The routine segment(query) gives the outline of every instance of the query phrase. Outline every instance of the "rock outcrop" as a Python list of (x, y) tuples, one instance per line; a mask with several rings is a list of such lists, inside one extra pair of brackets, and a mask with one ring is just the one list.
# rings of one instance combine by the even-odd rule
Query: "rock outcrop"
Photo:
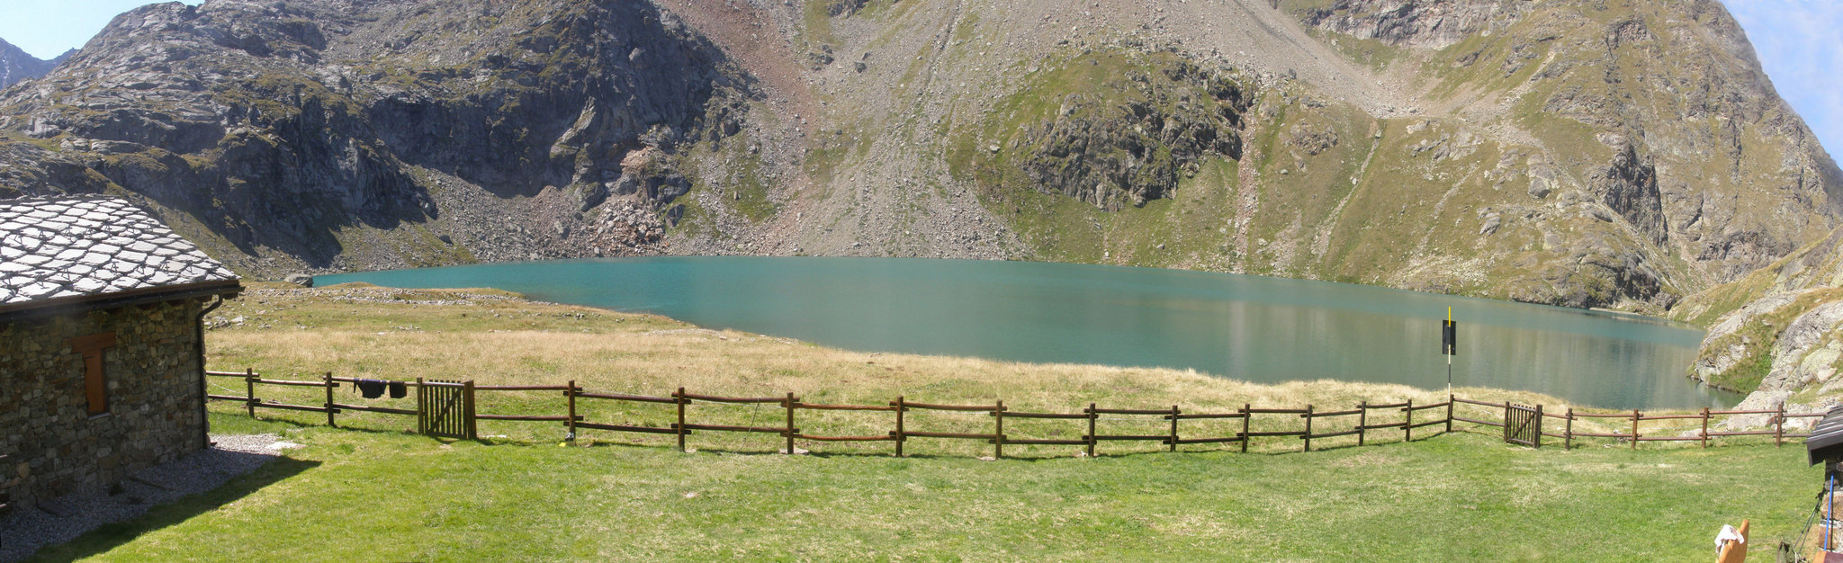
[[(153, 5), (125, 13), (51, 75), (8, 92), (0, 101), (0, 125), (14, 133), (3, 150), (21, 157), (0, 193), (127, 191), (183, 220), (172, 220), (240, 268), (276, 274), (282, 271), (400, 266), (472, 258), (527, 258), (532, 251), (577, 256), (608, 251), (558, 244), (559, 232), (529, 227), (556, 211), (529, 203), (546, 190), (595, 195), (562, 205), (572, 226), (615, 198), (657, 213), (683, 191), (670, 168), (683, 147), (735, 133), (750, 83), (726, 65), (724, 55), (666, 13), (638, 2), (425, 2), (357, 0), (308, 2), (211, 2), (201, 6)], [(659, 155), (646, 170), (627, 170), (622, 161), (643, 150)]]
[(1647, 236), (1653, 244), (1663, 244), (1667, 237), (1661, 198), (1657, 183), (1657, 169), (1650, 159), (1640, 159), (1633, 145), (1628, 144), (1618, 151), (1608, 168), (1594, 177), (1592, 187), (1598, 194), (1604, 204), (1625, 219), (1627, 223)]
[[(1113, 211), (1169, 196), (1187, 171), (1194, 172), (1205, 157), (1240, 159), (1242, 115), (1252, 100), (1247, 85), (1223, 71), (1208, 71), (1188, 60), (1167, 55), (1154, 55), (1130, 62), (1115, 60), (1133, 55), (1096, 55), (1108, 61), (1107, 69), (1126, 68), (1121, 75), (1104, 78), (1093, 90), (1064, 94), (1052, 115), (1033, 115), (1009, 122), (988, 124), (997, 138), (971, 150), (988, 154), (978, 158), (987, 168), (968, 172), (1015, 181), (1015, 187), (1068, 196)], [(1053, 81), (1068, 79), (1102, 66), (1094, 59), (1076, 58), (1038, 80)], [(1044, 93), (1027, 85), (1014, 99), (1000, 103), (1001, 107), (1023, 105)]]
[[(1826, 238), (1740, 280), (1692, 296), (1676, 313), (1687, 320), (1715, 319), (1704, 340), (1691, 375), (1712, 385), (1749, 393), (1741, 407), (1747, 409), (1771, 409), (1780, 404), (1797, 411), (1823, 410), (1843, 399), (1843, 322), (1843, 228)], [(1728, 303), (1743, 303), (1731, 312), (1721, 313), (1721, 305)], [(1761, 420), (1736, 420), (1733, 425), (1759, 424)]]
[(1529, 10), (1529, 3), (1522, 0), (1457, 0), (1429, 2), (1390, 0), (1336, 0), (1329, 5), (1304, 9), (1302, 18), (1307, 25), (1363, 39), (1374, 39), (1391, 45), (1438, 49), (1452, 45), (1482, 31), (1506, 28)]

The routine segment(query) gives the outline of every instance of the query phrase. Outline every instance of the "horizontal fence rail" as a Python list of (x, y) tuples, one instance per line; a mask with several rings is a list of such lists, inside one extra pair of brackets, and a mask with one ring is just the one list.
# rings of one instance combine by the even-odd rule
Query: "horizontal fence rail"
[[(1552, 432), (1546, 424), (1539, 428), (1539, 435), (1563, 439), (1564, 448), (1572, 448), (1578, 438), (1608, 438), (1623, 442), (1635, 449), (1641, 442), (1698, 442), (1701, 447), (1707, 448), (1712, 438), (1746, 436), (1774, 436), (1776, 445), (1783, 445), (1786, 438), (1807, 438), (1809, 433), (1786, 433), (1784, 427), (1787, 420), (1797, 418), (1821, 418), (1825, 413), (1786, 413), (1782, 403), (1775, 410), (1713, 410), (1705, 408), (1693, 413), (1646, 414), (1637, 409), (1627, 412), (1580, 412), (1571, 407), (1560, 414), (1538, 409), (1538, 420), (1556, 419), (1563, 424), (1560, 433)], [(1769, 430), (1729, 431), (1710, 431), (1709, 426), (1716, 417), (1738, 415), (1771, 415), (1768, 422), (1773, 428)], [(1648, 421), (1699, 421), (1695, 431), (1675, 429), (1675, 434), (1666, 435), (1645, 432), (1642, 423)], [(1573, 423), (1578, 420), (1622, 421), (1626, 432), (1597, 432), (1576, 430)], [(1479, 406), (1506, 413), (1513, 409), (1508, 402), (1485, 402), (1450, 396), (1450, 404)], [(1452, 413), (1448, 420), (1502, 428), (1507, 424), (1501, 419), (1497, 421), (1477, 419)]]
[[(1565, 449), (1584, 439), (1599, 438), (1625, 442), (1635, 449), (1640, 442), (1696, 442), (1707, 448), (1713, 439), (1747, 436), (1772, 436), (1777, 444), (1809, 435), (1784, 431), (1787, 419), (1822, 417), (1823, 413), (1789, 413), (1782, 410), (1702, 410), (1690, 413), (1584, 412), (1570, 407), (1561, 411), (1448, 396), (1446, 401), (1418, 404), (1411, 401), (1388, 403), (1361, 402), (1346, 410), (1256, 407), (1249, 403), (1232, 410), (1186, 410), (1178, 404), (1167, 408), (1104, 408), (1093, 402), (1076, 412), (1015, 412), (1001, 400), (988, 404), (950, 404), (917, 402), (901, 396), (885, 404), (809, 404), (793, 393), (766, 397), (740, 397), (692, 393), (681, 387), (663, 397), (587, 390), (572, 381), (564, 385), (477, 385), (472, 382), (391, 381), (322, 375), (317, 379), (278, 379), (247, 369), (241, 372), (205, 371), (207, 378), (242, 379), (245, 394), (208, 393), (207, 400), (241, 402), (250, 417), (259, 409), (325, 413), (327, 424), (335, 427), (340, 413), (359, 412), (419, 417), (422, 421), (431, 415), (418, 409), (335, 401), (334, 390), (376, 384), (464, 389), (469, 395), (464, 424), (470, 436), (476, 421), (561, 423), (572, 441), (584, 430), (675, 436), (678, 449), (687, 450), (687, 437), (700, 432), (726, 432), (780, 436), (785, 453), (799, 453), (798, 443), (891, 442), (894, 456), (905, 456), (905, 444), (912, 438), (980, 441), (992, 445), (992, 458), (1005, 457), (1005, 446), (1080, 446), (1082, 455), (1095, 456), (1100, 443), (1153, 442), (1172, 452), (1184, 445), (1228, 444), (1244, 452), (1259, 438), (1298, 440), (1302, 451), (1311, 451), (1314, 441), (1353, 437), (1357, 447), (1399, 431), (1401, 441), (1414, 441), (1414, 430), (1435, 426), (1437, 432), (1453, 432), (1455, 422), (1502, 429), (1517, 409), (1534, 409), (1533, 416), (1518, 415), (1517, 428), (1534, 425), (1533, 436), (1561, 439)], [(798, 424), (799, 411), (886, 413), (892, 431), (866, 435), (838, 435), (815, 432)], [(588, 420), (579, 408), (580, 401), (672, 405), (674, 418), (670, 422), (637, 424)], [(562, 396), (560, 413), (473, 412), (472, 393), (550, 393)], [(697, 405), (704, 409), (765, 408), (779, 410), (776, 423), (724, 424), (691, 421)], [(1015, 434), (1006, 430), (1006, 420), (1068, 421), (1081, 426), (1076, 437)], [(324, 388), (324, 400), (318, 405), (259, 398), (258, 386)], [(1768, 415), (1771, 429), (1711, 432), (1708, 425), (1721, 416)], [(912, 413), (933, 412), (961, 422), (954, 430), (917, 426)], [(1645, 422), (1698, 423), (1695, 428), (1645, 429)], [(1576, 421), (1600, 421), (1593, 426), (1618, 428), (1614, 431), (1579, 430)], [(967, 431), (968, 416), (988, 419), (983, 429)], [(1129, 424), (1139, 430), (1115, 430)], [(1539, 438), (1524, 443), (1539, 447)], [(1145, 431), (1155, 423), (1161, 430)]]

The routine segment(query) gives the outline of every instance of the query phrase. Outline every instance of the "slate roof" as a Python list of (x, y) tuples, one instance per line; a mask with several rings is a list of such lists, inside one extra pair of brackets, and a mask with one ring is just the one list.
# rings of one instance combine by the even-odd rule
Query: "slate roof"
[(123, 294), (140, 295), (203, 288), (230, 288), (232, 294), (239, 287), (236, 275), (155, 219), (122, 199), (104, 197), (0, 199), (0, 311), (77, 301), (114, 298)]
[(1814, 465), (1820, 462), (1843, 460), (1843, 405), (1835, 405), (1827, 411), (1826, 415), (1816, 424), (1806, 440), (1809, 465)]

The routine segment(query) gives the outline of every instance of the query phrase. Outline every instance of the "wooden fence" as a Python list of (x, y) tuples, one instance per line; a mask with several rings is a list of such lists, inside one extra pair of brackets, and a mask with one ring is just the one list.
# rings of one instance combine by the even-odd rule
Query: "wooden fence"
[[(587, 391), (571, 381), (566, 385), (477, 385), (472, 382), (399, 381), (394, 383), (418, 389), (419, 409), (398, 409), (335, 402), (334, 389), (367, 380), (324, 375), (317, 380), (266, 379), (252, 369), (241, 372), (207, 371), (209, 377), (243, 379), (246, 393), (242, 396), (211, 394), (208, 399), (242, 402), (252, 417), (259, 408), (325, 413), (327, 424), (337, 426), (337, 414), (347, 411), (416, 416), (422, 432), (464, 438), (476, 438), (476, 420), (561, 422), (571, 440), (584, 430), (675, 436), (678, 449), (686, 450), (688, 436), (702, 431), (769, 434), (784, 437), (784, 453), (797, 452), (797, 442), (891, 442), (894, 455), (901, 457), (910, 439), (973, 440), (991, 445), (993, 458), (1004, 457), (1006, 445), (1076, 445), (1092, 457), (1102, 442), (1152, 442), (1175, 452), (1180, 445), (1231, 444), (1244, 453), (1255, 438), (1298, 439), (1303, 451), (1311, 451), (1313, 441), (1354, 435), (1356, 446), (1399, 431), (1401, 440), (1413, 441), (1416, 429), (1437, 426), (1439, 432), (1452, 432), (1454, 422), (1505, 428), (1512, 419), (1529, 428), (1529, 434), (1562, 439), (1566, 449), (1582, 438), (1609, 438), (1629, 441), (1634, 448), (1640, 441), (1698, 441), (1706, 448), (1711, 438), (1770, 434), (1782, 446), (1784, 439), (1807, 436), (1783, 432), (1787, 418), (1820, 417), (1821, 413), (1796, 414), (1774, 411), (1701, 411), (1695, 414), (1587, 413), (1568, 408), (1563, 415), (1533, 407), (1534, 417), (1516, 412), (1526, 406), (1470, 400), (1449, 395), (1448, 401), (1416, 405), (1413, 401), (1383, 404), (1362, 402), (1347, 410), (1320, 410), (1312, 404), (1301, 408), (1257, 408), (1250, 404), (1228, 411), (1185, 410), (1176, 405), (1166, 408), (1103, 408), (1094, 402), (1074, 413), (1014, 411), (1001, 400), (988, 404), (937, 404), (912, 401), (902, 395), (882, 405), (806, 403), (793, 393), (763, 397), (733, 397), (691, 393), (682, 387), (664, 397)], [(870, 435), (831, 435), (802, 431), (798, 411), (888, 412), (890, 432)], [(675, 420), (657, 426), (592, 422), (579, 413), (581, 401), (602, 401), (675, 406)], [(478, 392), (538, 392), (561, 393), (560, 415), (475, 412), (474, 397)], [(700, 404), (771, 406), (785, 412), (780, 424), (771, 426), (695, 423), (693, 407)], [(975, 414), (990, 419), (988, 432), (949, 432), (927, 427), (918, 428), (910, 414), (928, 411)], [(436, 386), (455, 387), (465, 394), (460, 422), (435, 422), (422, 390)], [(1066, 420), (1085, 431), (1076, 438), (1014, 434), (1006, 431), (1006, 419)], [(256, 391), (258, 385), (324, 387), (326, 397), (321, 405), (290, 404), (260, 398)], [(1774, 430), (1738, 432), (1708, 432), (1711, 417), (1771, 413)], [(1700, 419), (1700, 430), (1691, 435), (1652, 435), (1641, 432), (1641, 421)], [(1576, 419), (1631, 419), (1630, 433), (1582, 432), (1573, 430)], [(1159, 422), (1162, 432), (1110, 433), (1112, 424)], [(1213, 431), (1195, 426), (1195, 421), (1224, 421), (1240, 429)], [(1560, 433), (1550, 432), (1545, 419), (1561, 420)], [(1377, 422), (1384, 412), (1399, 416), (1396, 420)], [(1259, 416), (1265, 422), (1257, 427), (1253, 421)], [(1524, 443), (1539, 447), (1538, 438)]]
[[(1786, 420), (1794, 418), (1821, 418), (1825, 413), (1786, 413), (1782, 404), (1773, 410), (1713, 410), (1706, 408), (1694, 413), (1660, 414), (1645, 414), (1638, 410), (1627, 412), (1582, 412), (1570, 407), (1559, 415), (1551, 410), (1546, 411), (1540, 406), (1534, 407), (1536, 416), (1532, 421), (1538, 432), (1532, 445), (1539, 444), (1539, 436), (1563, 439), (1564, 448), (1571, 448), (1577, 438), (1609, 438), (1627, 442), (1635, 449), (1639, 442), (1694, 441), (1706, 448), (1712, 438), (1744, 436), (1774, 436), (1776, 444), (1783, 445), (1785, 439), (1809, 437), (1808, 433), (1786, 433), (1784, 426)], [(1484, 407), (1501, 417), (1496, 421), (1465, 417), (1463, 412), (1451, 415), (1453, 420), (1480, 425), (1506, 428), (1506, 421), (1515, 420), (1517, 408), (1531, 408), (1506, 402), (1494, 403), (1454, 397), (1450, 398), (1453, 404)], [(1768, 419), (1774, 428), (1769, 430), (1710, 432), (1709, 427), (1715, 417), (1735, 415), (1773, 415)], [(1678, 430), (1676, 434), (1664, 435), (1648, 434), (1642, 431), (1641, 422), (1664, 420), (1699, 420), (1699, 427), (1693, 434)], [(1574, 421), (1583, 419), (1616, 420), (1622, 419), (1630, 421), (1627, 432), (1583, 432), (1574, 430)], [(1559, 420), (1562, 427), (1560, 432), (1551, 432), (1543, 421), (1549, 419)]]

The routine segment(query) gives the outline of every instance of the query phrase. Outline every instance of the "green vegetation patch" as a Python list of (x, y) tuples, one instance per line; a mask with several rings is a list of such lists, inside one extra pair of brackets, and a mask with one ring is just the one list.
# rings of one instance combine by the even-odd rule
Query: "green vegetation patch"
[[(759, 155), (746, 149), (747, 139), (740, 137), (728, 140), (718, 145), (707, 142), (696, 145), (689, 154), (674, 158), (680, 165), (658, 165), (661, 170), (645, 173), (661, 173), (667, 169), (683, 170), (688, 174), (692, 183), (692, 194), (678, 198), (675, 202), (684, 203), (695, 201), (697, 193), (717, 193), (726, 207), (750, 222), (759, 223), (772, 217), (778, 212), (780, 206), (771, 199), (771, 182), (766, 176), (766, 168)], [(682, 164), (705, 160), (721, 163), (714, 172), (695, 166)]]
[(866, 131), (876, 126), (860, 122), (849, 122), (838, 127), (819, 131), (809, 141), (801, 165), (806, 174), (818, 184), (828, 186), (836, 183), (842, 170), (856, 162), (864, 161), (868, 156), (876, 136)]
[(834, 15), (834, 11), (851, 0), (806, 0), (801, 7), (801, 32), (800, 39), (810, 49), (816, 49), (819, 45), (833, 44), (836, 40), (832, 33), (830, 18)]

